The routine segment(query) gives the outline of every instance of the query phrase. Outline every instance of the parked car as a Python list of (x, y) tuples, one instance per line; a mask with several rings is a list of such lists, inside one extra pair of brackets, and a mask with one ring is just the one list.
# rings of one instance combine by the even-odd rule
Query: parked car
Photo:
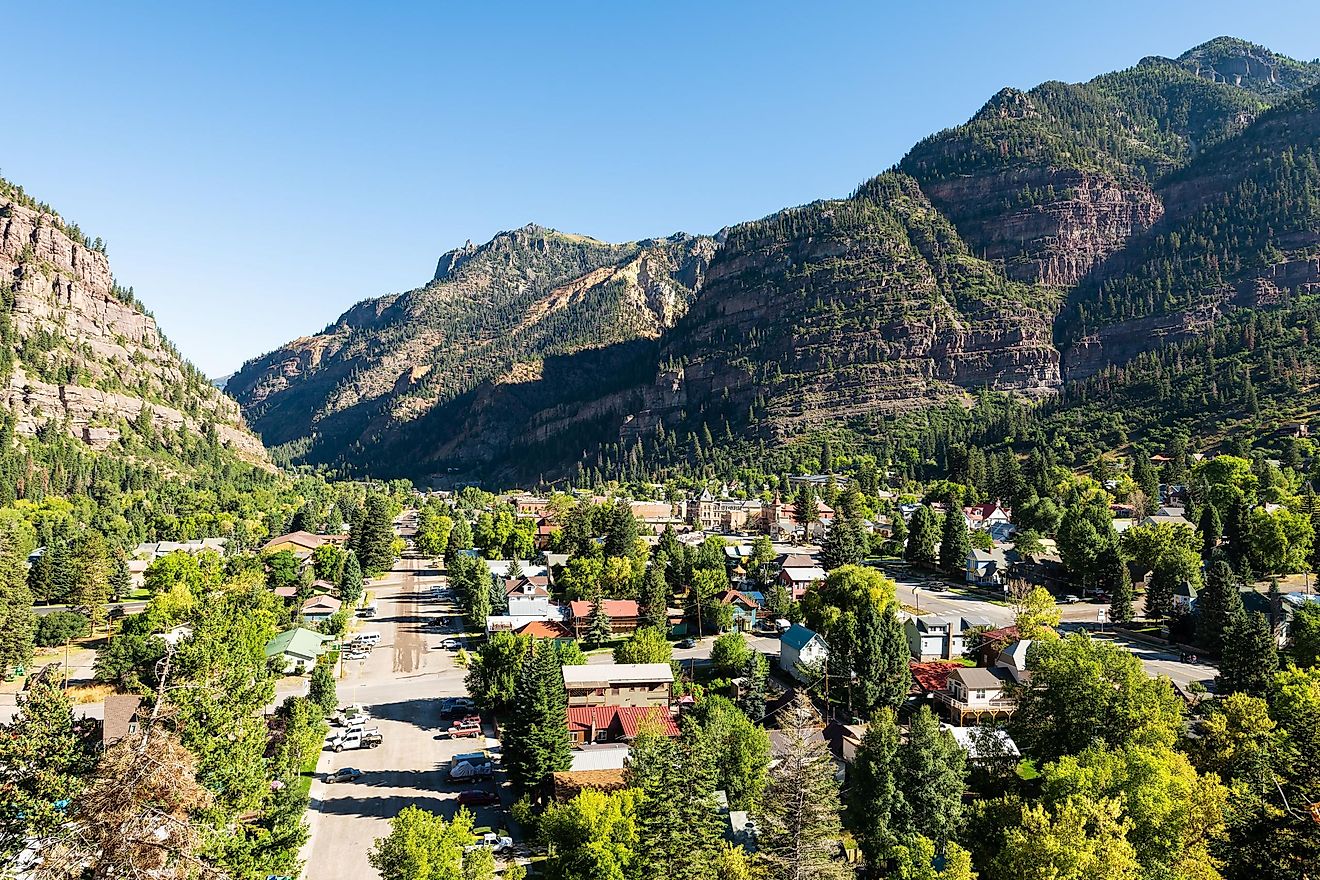
[(450, 638), (446, 638), (441, 642), (442, 647), (449, 650), (456, 650), (461, 647), (461, 643), (458, 639)]
[(331, 783), (347, 781), (353, 781), (363, 776), (363, 772), (355, 768), (345, 767), (328, 774), (325, 779), (326, 783)]
[(677, 643), (677, 647), (685, 649), (695, 648), (697, 643), (694, 638), (689, 637), (683, 639)]
[(346, 749), (376, 748), (383, 742), (383, 738), (378, 731), (356, 730), (347, 733), (336, 741), (332, 747), (333, 751), (340, 752)]
[(1080, 598), (1076, 595), (1072, 594), (1068, 594), (1063, 597), (1062, 601), (1066, 604), (1074, 604), (1080, 602)]
[(451, 725), (443, 734), (450, 738), (474, 738), (479, 736), (483, 733), (480, 725), (466, 725), (460, 724)]
[(343, 653), (343, 658), (350, 661), (363, 660), (370, 658), (370, 651), (356, 648), (350, 648)]
[(493, 852), (498, 853), (513, 847), (513, 842), (511, 837), (498, 835), (493, 832), (486, 832), (478, 837), (475, 843), (465, 848), (465, 850), (471, 850), (485, 847), (491, 849)]
[(355, 721), (359, 725), (367, 719), (369, 715), (361, 705), (356, 704), (341, 708), (330, 720), (330, 724), (337, 726), (346, 727), (354, 726)]
[(498, 794), (484, 789), (469, 789), (459, 793), (457, 801), (460, 806), (480, 806), (497, 805), (501, 802)]
[(475, 702), (471, 698), (465, 697), (449, 697), (442, 700), (440, 706), (440, 710), (443, 717), (454, 717), (474, 712), (476, 708)]
[(359, 644), (374, 647), (380, 643), (382, 637), (379, 632), (364, 632), (356, 635), (351, 642), (353, 644)]

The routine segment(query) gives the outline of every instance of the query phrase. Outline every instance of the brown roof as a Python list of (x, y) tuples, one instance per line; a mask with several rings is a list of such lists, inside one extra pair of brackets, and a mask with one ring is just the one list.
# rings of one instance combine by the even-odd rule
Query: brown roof
[(920, 689), (924, 693), (932, 693), (945, 690), (948, 678), (959, 665), (948, 661), (935, 661), (919, 663), (912, 661), (910, 667), (915, 687)]
[(567, 722), (570, 732), (576, 731), (584, 733), (587, 741), (591, 741), (590, 733), (599, 730), (606, 730), (611, 739), (635, 739), (642, 724), (651, 723), (657, 726), (660, 732), (669, 737), (679, 737), (680, 731), (669, 712), (657, 706), (636, 707), (604, 706), (583, 707), (569, 706), (566, 711)]
[(517, 635), (527, 635), (537, 638), (562, 639), (572, 638), (573, 634), (568, 628), (558, 621), (533, 621), (516, 630)]
[[(618, 618), (634, 618), (639, 616), (639, 606), (636, 600), (627, 600), (604, 599), (601, 604), (606, 615), (613, 619)], [(578, 600), (570, 603), (572, 617), (576, 619), (584, 619), (589, 617), (593, 612), (594, 607), (592, 601)]]
[(104, 706), (104, 716), (102, 732), (102, 740), (104, 744), (109, 745), (122, 739), (131, 732), (131, 724), (142, 702), (142, 697), (137, 695), (111, 695), (106, 698)]

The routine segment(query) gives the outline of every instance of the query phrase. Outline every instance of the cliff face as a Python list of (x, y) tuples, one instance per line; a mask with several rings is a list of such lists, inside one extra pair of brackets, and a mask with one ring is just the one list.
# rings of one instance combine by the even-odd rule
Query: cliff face
[(7, 371), (0, 389), (0, 403), (13, 418), (17, 434), (31, 436), (49, 421), (65, 428), (71, 435), (101, 450), (116, 443), (130, 424), (200, 434), (211, 425), (220, 441), (245, 459), (266, 464), (267, 458), (260, 441), (247, 429), (238, 404), (215, 389), (163, 339), (155, 322), (113, 281), (107, 257), (60, 217), (0, 180), (0, 285), (5, 289), (5, 339)]

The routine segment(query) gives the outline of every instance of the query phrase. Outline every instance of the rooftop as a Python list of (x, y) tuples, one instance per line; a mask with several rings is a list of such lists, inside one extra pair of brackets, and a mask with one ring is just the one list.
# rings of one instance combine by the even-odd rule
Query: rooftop
[(673, 668), (667, 663), (625, 664), (607, 663), (566, 666), (562, 668), (565, 685), (580, 686), (637, 683), (673, 682)]

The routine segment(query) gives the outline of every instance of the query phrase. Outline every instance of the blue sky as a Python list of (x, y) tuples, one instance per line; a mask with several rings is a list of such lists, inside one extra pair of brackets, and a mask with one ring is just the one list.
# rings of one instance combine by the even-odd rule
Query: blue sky
[(1217, 35), (1231, 33), (1305, 60), (1320, 56), (1320, 3), (1122, 2), (758, 3), (326, 3), (24, 3), (4, 8), (6, 82), (0, 172), (107, 242), (119, 281), (134, 287), (186, 355), (215, 376), (296, 336), (315, 332), (359, 299), (415, 287), (428, 280), (442, 251), (531, 221), (608, 240), (629, 240), (678, 231), (704, 232), (817, 198), (841, 195), (896, 161), (921, 136), (964, 120), (1001, 86), (1028, 87), (1044, 79), (1082, 80), (1153, 54), (1173, 55)]

